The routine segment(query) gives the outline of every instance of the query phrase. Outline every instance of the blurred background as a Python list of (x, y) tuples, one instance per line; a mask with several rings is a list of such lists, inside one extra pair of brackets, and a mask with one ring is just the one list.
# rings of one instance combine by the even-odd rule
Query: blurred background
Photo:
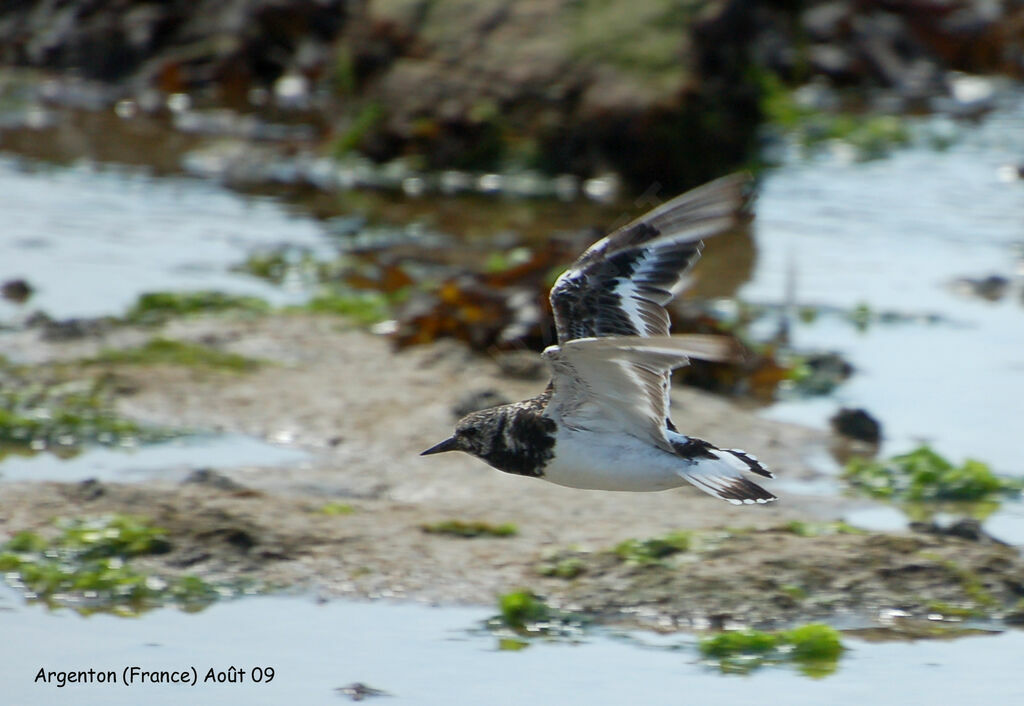
[[(781, 683), (798, 703), (855, 703), (859, 684), (892, 676), (892, 703), (929, 693), (950, 704), (956, 681), (974, 678), (960, 698), (1023, 696), (1005, 659), (1022, 643), (1010, 625), (1024, 622), (1024, 6), (1016, 0), (17, 0), (0, 3), (0, 566), (14, 632), (20, 703), (37, 703), (52, 688), (32, 681), (58, 622), (62, 663), (53, 669), (118, 668), (155, 640), (154, 664), (279, 664), (274, 690), (251, 679), (233, 697), (278, 703), (283, 693), (315, 703), (378, 696), (377, 687), (415, 704), (454, 699), (517, 703), (535, 692), (509, 690), (509, 671), (534, 672), (538, 685), (564, 702), (634, 697), (658, 704), (676, 685), (698, 683), (713, 703), (730, 703)], [(623, 600), (612, 612), (577, 577), (618, 575), (617, 591), (645, 571), (677, 571), (707, 543), (687, 535), (686, 549), (664, 532), (747, 525), (747, 517), (697, 503), (690, 519), (649, 519), (667, 501), (616, 497), (633, 507), (605, 529), (567, 529), (540, 540), (523, 524), (548, 523), (555, 504), (592, 498), (543, 490), (505, 501), (500, 479), (467, 465), (450, 487), (420, 468), (403, 476), (424, 440), (446, 429), (453, 407), (465, 413), (544, 385), (537, 352), (554, 341), (546, 295), (556, 275), (594, 240), (690, 187), (737, 170), (757, 177), (745, 225), (708, 243), (693, 285), (672, 311), (675, 329), (735, 336), (749, 352), (742, 364), (696, 364), (677, 374), (687, 409), (713, 408), (707, 434), (739, 434), (734, 443), (769, 459), (781, 478), (771, 487), (794, 500), (777, 514), (748, 521), (764, 530), (821, 543), (778, 550), (831, 558), (762, 590), (777, 598), (774, 608), (735, 608), (724, 619), (706, 597), (719, 590)], [(787, 632), (766, 660), (740, 649), (726, 658), (693, 630), (757, 626), (768, 630), (822, 618), (856, 649), (837, 666), (774, 671), (795, 649)], [(296, 586), (334, 594), (480, 602), (499, 592), (504, 623), (467, 630), (495, 610), (331, 602), (333, 618), (308, 602), (252, 597), (220, 604), (221, 598)], [(472, 588), (417, 576), (425, 554), (442, 566), (505, 567), (502, 549), (473, 550), (472, 560), (451, 544), (451, 534), (517, 547), (504, 570)], [(377, 545), (396, 541), (397, 526), (412, 526), (409, 554), (324, 564), (309, 545), (371, 536)], [(889, 539), (908, 531), (922, 546), (893, 545), (872, 578), (825, 589), (811, 575), (842, 574)], [(560, 557), (537, 579), (538, 546), (614, 545), (628, 571), (592, 550)], [(581, 623), (622, 619), (679, 634), (582, 637)], [(423, 519), (490, 518), (476, 508), (499, 507), (520, 526), (436, 526)], [(867, 642), (866, 629), (915, 639), (969, 635), (948, 643)], [(637, 537), (662, 535), (655, 558), (618, 550)], [(215, 498), (256, 493), (266, 508), (251, 515)], [(769, 562), (779, 541), (775, 534), (746, 551)], [(935, 682), (927, 664), (960, 665), (949, 683)], [(81, 685), (90, 700), (134, 692)], [(307, 567), (295, 574), (268, 569), (279, 558)], [(563, 619), (550, 606), (580, 610), (588, 620)], [(218, 605), (195, 616), (160, 608)], [(197, 648), (191, 635), (234, 634)], [(441, 653), (446, 667), (432, 673), (420, 664)], [(146, 691), (151, 701), (184, 691)]]

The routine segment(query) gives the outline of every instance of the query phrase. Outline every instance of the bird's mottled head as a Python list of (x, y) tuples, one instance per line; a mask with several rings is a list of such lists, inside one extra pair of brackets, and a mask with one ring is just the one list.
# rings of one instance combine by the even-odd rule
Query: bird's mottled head
[(468, 415), (459, 421), (452, 436), (422, 452), (421, 455), (428, 455), (450, 451), (462, 451), (481, 458), (486, 458), (494, 446), (495, 435), (500, 425), (498, 416), (493, 410), (482, 410)]

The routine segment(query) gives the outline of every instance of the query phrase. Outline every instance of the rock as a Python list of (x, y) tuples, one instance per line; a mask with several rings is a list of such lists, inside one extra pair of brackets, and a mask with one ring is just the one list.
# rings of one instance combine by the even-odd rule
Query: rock
[(498, 391), (491, 389), (472, 391), (464, 395), (452, 406), (452, 413), (456, 418), (460, 418), (470, 413), (491, 407), (509, 403), (511, 401)]
[(501, 352), (495, 356), (495, 361), (504, 375), (517, 379), (543, 381), (550, 375), (548, 367), (539, 354), (533, 351), (523, 350), (511, 351)]
[(237, 491), (246, 490), (246, 486), (240, 484), (223, 474), (212, 469), (206, 468), (198, 468), (188, 475), (182, 482), (188, 484), (202, 484), (219, 490), (232, 491)]
[(335, 691), (353, 701), (361, 701), (369, 697), (390, 696), (388, 692), (372, 687), (360, 682), (356, 682), (345, 686), (336, 688)]
[(874, 444), (878, 443), (881, 438), (881, 424), (864, 409), (842, 408), (829, 420), (835, 432), (844, 436)]
[(36, 312), (26, 320), (26, 325), (30, 327), (37, 327), (41, 329), (40, 335), (43, 340), (50, 341), (64, 341), (99, 336), (107, 332), (112, 326), (111, 320), (105, 317), (95, 318), (72, 318), (61, 320), (54, 320), (43, 312)]
[(0, 286), (0, 296), (10, 301), (20, 304), (28, 300), (32, 295), (34, 290), (26, 280), (22, 279), (14, 279), (3, 282)]
[(683, 9), (662, 1), (535, 0), (529, 3), (453, 0), (228, 0), (98, 3), (91, 0), (25, 0), (0, 4), (0, 64), (63, 70), (117, 85), (106, 97), (125, 111), (171, 111), (194, 118), (183, 106), (229, 106), (243, 114), (301, 112), (338, 153), (356, 150), (380, 162), (411, 156), (428, 168), (482, 171), (515, 164), (585, 179), (612, 170), (639, 192), (655, 184), (673, 192), (748, 163), (756, 150), (762, 83), (755, 77), (766, 69), (793, 83), (823, 77), (841, 87), (883, 87), (910, 108), (951, 90), (945, 79), (948, 71), (1024, 73), (1018, 35), (1024, 12), (1019, 4), (969, 0), (904, 3), (838, 0), (751, 4), (742, 0), (695, 0)]
[(956, 291), (963, 294), (984, 299), (990, 301), (999, 301), (1005, 296), (1010, 286), (1010, 280), (1002, 275), (994, 275), (978, 278), (965, 277), (954, 281), (953, 286)]
[(994, 537), (984, 530), (980, 521), (973, 518), (960, 518), (948, 524), (943, 524), (933, 521), (929, 523), (917, 522), (909, 524), (910, 530), (935, 535), (956, 537), (974, 542), (997, 544), (1005, 546), (1012, 546)]

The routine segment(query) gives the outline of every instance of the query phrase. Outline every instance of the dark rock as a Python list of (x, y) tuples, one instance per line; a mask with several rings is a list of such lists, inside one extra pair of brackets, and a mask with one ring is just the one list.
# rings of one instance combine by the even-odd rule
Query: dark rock
[(372, 687), (360, 682), (357, 682), (341, 687), (335, 689), (339, 694), (348, 698), (353, 701), (361, 701), (368, 697), (391, 696), (388, 692)]
[(519, 350), (502, 352), (495, 356), (495, 361), (504, 375), (517, 379), (528, 380), (545, 380), (549, 375), (548, 367), (540, 356), (535, 351)]
[(908, 107), (948, 91), (944, 78), (948, 70), (1024, 72), (1018, 37), (1024, 11), (1019, 2), (994, 5), (983, 0), (920, 2), (822, 0), (797, 3), (750, 3), (743, 0), (700, 0), (680, 8), (660, 0), (603, 3), (596, 0), (538, 0), (528, 3), (403, 0), (165, 0), (24, 0), (0, 3), (0, 64), (56, 69), (117, 84), (113, 99), (132, 93), (144, 110), (160, 110), (172, 92), (191, 95), (184, 103), (229, 105), (245, 112), (303, 111), (318, 128), (330, 126), (334, 148), (356, 149), (380, 161), (413, 154), (429, 168), (491, 169), (510, 164), (587, 176), (614, 169), (639, 191), (655, 183), (672, 192), (746, 164), (756, 152), (761, 84), (755, 77), (764, 68), (798, 84), (820, 75), (841, 86), (886, 87)]
[(955, 281), (953, 285), (956, 289), (969, 295), (992, 301), (998, 301), (1004, 297), (1010, 286), (1010, 280), (1002, 275), (994, 275), (978, 278), (962, 278)]
[(170, 0), (166, 3), (121, 1), (96, 4), (90, 0), (37, 0), (33, 2), (6, 3), (0, 13), (0, 63), (74, 70), (85, 77), (109, 81), (136, 80), (169, 92), (192, 91), (215, 86), (225, 93), (245, 91), (251, 83), (270, 84), (291, 68), (309, 68), (309, 45), (319, 42), (326, 46), (338, 33), (346, 20), (348, 3), (343, 0), (293, 0), (279, 3), (272, 0)]
[(479, 410), (500, 405), (509, 403), (510, 401), (498, 391), (491, 389), (485, 389), (468, 393), (460, 398), (452, 408), (453, 414), (458, 418)]
[(61, 320), (55, 320), (45, 313), (46, 312), (35, 312), (26, 319), (25, 323), (28, 327), (41, 329), (40, 335), (44, 340), (53, 341), (64, 341), (100, 335), (109, 330), (113, 322), (107, 318), (73, 318)]
[(181, 482), (188, 484), (200, 484), (209, 486), (220, 490), (231, 491), (247, 490), (245, 486), (240, 484), (221, 473), (208, 468), (200, 468), (195, 470)]
[(0, 287), (0, 296), (10, 301), (21, 304), (31, 297), (34, 291), (30, 284), (24, 279), (12, 279), (4, 282)]
[(911, 530), (928, 534), (956, 537), (974, 542), (989, 543), (1010, 546), (1005, 542), (994, 537), (984, 530), (980, 521), (973, 518), (960, 518), (948, 524), (941, 524), (937, 522), (914, 522), (909, 525)]
[(96, 500), (104, 496), (108, 492), (103, 483), (94, 478), (89, 478), (69, 487), (68, 492), (69, 496), (78, 502), (88, 502)]
[(876, 444), (881, 440), (881, 424), (864, 409), (842, 408), (829, 420), (836, 433), (850, 438)]

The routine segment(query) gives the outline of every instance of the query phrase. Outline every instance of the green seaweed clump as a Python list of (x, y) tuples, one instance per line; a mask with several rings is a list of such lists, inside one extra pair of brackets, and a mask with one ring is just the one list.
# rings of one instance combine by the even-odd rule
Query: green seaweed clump
[(245, 261), (232, 267), (232, 271), (245, 273), (271, 283), (280, 285), (294, 276), (306, 281), (317, 282), (325, 279), (331, 264), (319, 262), (310, 251), (286, 247), (264, 252), (254, 253), (248, 256)]
[(831, 522), (810, 522), (795, 520), (784, 524), (782, 528), (791, 533), (801, 537), (810, 537), (829, 536), (839, 534), (867, 534), (864, 530), (853, 526), (841, 521)]
[[(499, 596), (499, 604), (500, 614), (487, 621), (486, 626), (493, 633), (499, 637), (499, 649), (513, 649), (512, 643), (505, 644), (507, 640), (513, 640), (519, 643), (523, 637), (541, 637), (552, 640), (576, 640), (581, 636), (585, 623), (584, 618), (549, 606), (543, 599), (527, 589), (519, 589)], [(514, 649), (522, 649), (527, 644), (515, 644)]]
[(0, 390), (0, 459), (6, 453), (43, 451), (48, 449), (58, 451), (73, 451), (87, 442), (113, 446), (167, 439), (171, 434), (165, 430), (146, 428), (116, 415), (108, 401), (103, 381), (75, 380), (53, 384), (47, 384), (11, 379)]
[(852, 487), (874, 497), (913, 501), (984, 501), (1000, 495), (1019, 493), (1024, 485), (1020, 480), (1003, 478), (995, 475), (986, 463), (969, 459), (958, 467), (926, 446), (922, 446), (906, 454), (896, 456), (884, 461), (876, 461), (859, 458), (850, 459), (842, 475)]
[(827, 143), (838, 142), (848, 145), (857, 160), (864, 161), (888, 156), (895, 148), (905, 146), (912, 141), (907, 119), (897, 115), (844, 111), (828, 111), (804, 104), (798, 98), (798, 93), (785, 85), (776, 74), (764, 70), (757, 77), (761, 90), (761, 109), (769, 126), (792, 137), (806, 153), (811, 154)]
[(337, 516), (353, 514), (356, 510), (352, 505), (345, 503), (333, 502), (329, 502), (320, 507), (317, 511), (321, 514), (331, 516)]
[(499, 604), (501, 615), (501, 619), (504, 625), (519, 630), (526, 629), (529, 624), (541, 622), (547, 620), (551, 614), (549, 607), (538, 597), (528, 590), (519, 590), (499, 596)]
[(219, 594), (213, 587), (194, 576), (167, 578), (141, 572), (129, 563), (134, 558), (166, 553), (171, 549), (164, 529), (149, 524), (144, 518), (126, 515), (107, 515), (95, 518), (65, 520), (57, 523), (60, 533), (51, 539), (30, 531), (19, 532), (0, 547), (0, 570), (6, 572), (8, 583), (23, 590), (30, 599), (41, 601), (51, 607), (69, 607), (84, 613), (104, 611), (125, 615), (136, 615), (144, 610), (172, 603), (188, 608), (202, 607), (217, 598)]
[(422, 526), (422, 531), (433, 534), (439, 534), (467, 538), (474, 538), (483, 536), (492, 537), (508, 537), (515, 536), (518, 532), (516, 525), (509, 523), (494, 525), (480, 521), (449, 520)]
[(569, 557), (542, 563), (537, 569), (539, 575), (570, 580), (586, 573), (586, 565), (583, 559), (579, 557)]
[(693, 536), (690, 532), (678, 531), (667, 534), (663, 537), (651, 538), (643, 540), (635, 539), (628, 539), (618, 544), (612, 551), (623, 561), (636, 564), (648, 564), (659, 563), (664, 559), (674, 554), (687, 551), (691, 548)]
[(122, 320), (127, 323), (142, 325), (159, 325), (175, 317), (192, 315), (235, 311), (253, 314), (264, 314), (270, 312), (270, 306), (263, 300), (253, 296), (237, 295), (214, 291), (196, 291), (192, 292), (154, 292), (141, 294), (137, 301), (126, 313)]
[(237, 354), (220, 351), (209, 346), (162, 338), (153, 338), (141, 347), (125, 349), (108, 349), (101, 351), (98, 356), (86, 362), (90, 363), (142, 365), (169, 365), (218, 369), (239, 372), (252, 371), (259, 367), (260, 361)]
[(364, 325), (370, 325), (387, 319), (391, 314), (394, 297), (382, 292), (369, 290), (343, 292), (337, 291), (325, 290), (315, 296), (302, 308), (310, 312), (331, 314), (346, 317)]
[(784, 631), (766, 632), (751, 629), (723, 632), (701, 639), (698, 644), (699, 650), (704, 657), (714, 662), (723, 672), (746, 673), (765, 665), (792, 663), (807, 676), (820, 677), (833, 673), (837, 667), (838, 660), (844, 650), (838, 631), (828, 625), (812, 623)]

